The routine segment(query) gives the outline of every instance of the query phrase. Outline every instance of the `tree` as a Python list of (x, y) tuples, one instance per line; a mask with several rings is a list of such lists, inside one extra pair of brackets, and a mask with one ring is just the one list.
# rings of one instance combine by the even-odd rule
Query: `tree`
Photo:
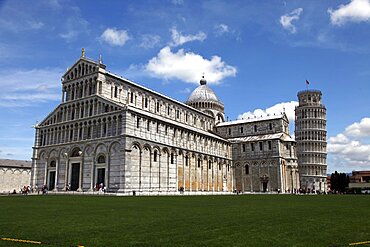
[(336, 170), (334, 174), (333, 172), (331, 175), (331, 190), (334, 191), (342, 193), (345, 192), (346, 187), (348, 187), (349, 179), (348, 175), (345, 173), (338, 173)]

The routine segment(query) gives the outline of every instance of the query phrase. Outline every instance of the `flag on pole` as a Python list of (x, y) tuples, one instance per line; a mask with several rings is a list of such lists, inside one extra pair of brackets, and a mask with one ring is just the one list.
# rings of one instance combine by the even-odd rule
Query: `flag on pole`
[(306, 85), (309, 85), (310, 83), (307, 79), (306, 81)]

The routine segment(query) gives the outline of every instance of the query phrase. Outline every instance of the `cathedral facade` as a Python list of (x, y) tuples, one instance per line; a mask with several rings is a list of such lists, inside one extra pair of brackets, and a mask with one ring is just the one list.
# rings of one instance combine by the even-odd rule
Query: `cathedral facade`
[(285, 114), (225, 122), (224, 105), (207, 85), (207, 81), (202, 77), (199, 87), (194, 90), (185, 103), (183, 103), (109, 72), (101, 61), (94, 61), (85, 57), (84, 52), (80, 58), (62, 77), (62, 102), (41, 122), (36, 126), (35, 143), (33, 150), (32, 173), (31, 177), (32, 185), (40, 187), (46, 185), (50, 191), (93, 191), (102, 185), (107, 191), (121, 193), (175, 193), (179, 191), (194, 192), (232, 192), (293, 191), (299, 188), (299, 177), (295, 147), (295, 142), (289, 135), (288, 120)]

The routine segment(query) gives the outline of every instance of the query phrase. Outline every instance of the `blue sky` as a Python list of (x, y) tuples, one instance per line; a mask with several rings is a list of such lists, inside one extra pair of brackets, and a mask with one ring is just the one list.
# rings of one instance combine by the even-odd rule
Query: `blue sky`
[[(41, 120), (61, 102), (61, 75), (81, 56), (81, 47), (85, 48), (87, 57), (98, 60), (100, 53), (109, 70), (183, 102), (197, 86), (203, 72), (210, 85), (225, 105), (225, 112), (230, 120), (253, 114), (261, 115), (285, 110), (293, 124), (297, 92), (306, 88), (305, 79), (310, 80), (310, 89), (320, 89), (323, 93), (323, 100), (327, 109), (328, 151), (328, 170), (346, 172), (362, 169), (370, 169), (370, 58), (370, 0), (320, 1), (198, 1), (177, 0), (156, 1), (0, 1), (0, 124), (0, 158), (19, 159), (31, 159), (34, 131), (31, 127), (37, 120)], [(291, 123), (292, 134), (295, 129)]]

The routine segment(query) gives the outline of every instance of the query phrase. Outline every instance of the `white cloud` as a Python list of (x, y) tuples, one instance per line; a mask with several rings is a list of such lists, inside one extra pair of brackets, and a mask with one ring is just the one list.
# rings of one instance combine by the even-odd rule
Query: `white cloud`
[(329, 163), (329, 166), (333, 166), (337, 168), (332, 170), (346, 169), (347, 172), (348, 169), (353, 170), (369, 169), (370, 163), (370, 144), (368, 144), (370, 140), (370, 118), (363, 118), (360, 122), (356, 122), (350, 125), (346, 128), (344, 132), (337, 135), (328, 139), (328, 143), (327, 150), (331, 158), (331, 163)]
[(61, 101), (61, 82), (60, 80), (63, 70), (54, 68), (52, 69), (41, 69), (5, 71), (6, 70), (0, 71), (0, 79), (1, 77), (0, 86), (2, 89), (0, 92), (0, 107), (24, 107), (33, 105), (40, 102), (55, 101)]
[(170, 43), (171, 47), (172, 45), (173, 47), (182, 45), (188, 42), (195, 41), (203, 41), (206, 39), (207, 35), (203, 32), (201, 32), (201, 31), (194, 35), (184, 35), (180, 32), (174, 27), (170, 29), (171, 33), (171, 36), (172, 40)]
[(291, 23), (294, 21), (299, 20), (301, 14), (303, 10), (302, 8), (298, 8), (287, 14), (280, 17), (280, 23), (284, 29), (285, 29), (291, 32), (292, 33), (296, 33), (296, 27)]
[(183, 48), (174, 53), (172, 52), (170, 47), (166, 46), (160, 50), (156, 57), (152, 58), (145, 67), (146, 71), (152, 76), (166, 79), (176, 79), (190, 83), (198, 84), (201, 74), (205, 73), (206, 78), (209, 83), (217, 84), (227, 77), (236, 75), (237, 71), (235, 67), (225, 64), (219, 56), (214, 56), (209, 60), (197, 54), (190, 52), (184, 52)]
[(345, 144), (349, 142), (349, 139), (343, 134), (341, 133), (336, 136), (332, 137), (329, 138), (329, 142), (333, 144)]
[(139, 47), (141, 47), (147, 49), (155, 47), (159, 44), (160, 40), (160, 36), (158, 35), (145, 34), (141, 36), (141, 44), (140, 42)]
[(253, 118), (255, 116), (260, 117), (262, 114), (262, 116), (266, 116), (267, 114), (271, 115), (276, 114), (280, 114), (284, 111), (290, 123), (294, 123), (295, 117), (295, 107), (298, 106), (298, 102), (294, 101), (290, 101), (292, 102), (284, 102), (276, 104), (275, 105), (263, 110), (264, 109), (256, 109), (253, 111), (249, 111), (239, 115), (238, 118), (239, 119)]
[(219, 36), (220, 36), (226, 33), (230, 32), (230, 31), (229, 27), (225, 24), (220, 24), (218, 25), (217, 25), (214, 27), (216, 35)]
[(370, 137), (370, 118), (363, 118), (359, 123), (357, 122), (354, 123), (349, 126), (345, 129), (345, 134), (349, 136), (358, 137)]
[(103, 33), (101, 36), (101, 39), (109, 44), (117, 46), (122, 46), (131, 38), (126, 30), (118, 30), (115, 28), (107, 28)]
[(330, 9), (327, 10), (330, 15), (331, 24), (340, 26), (348, 22), (365, 22), (370, 21), (370, 1), (368, 0), (351, 0), (351, 2), (346, 5), (339, 5), (337, 9), (336, 10)]

